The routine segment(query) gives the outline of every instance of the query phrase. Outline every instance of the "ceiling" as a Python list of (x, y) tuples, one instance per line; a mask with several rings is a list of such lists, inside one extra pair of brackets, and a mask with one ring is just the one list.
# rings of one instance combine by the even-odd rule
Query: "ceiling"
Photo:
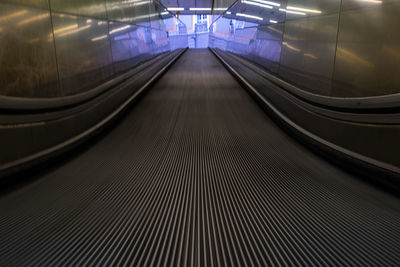
[[(211, 13), (211, 9), (215, 0), (160, 0), (162, 4), (168, 8), (184, 8), (184, 10), (183, 10), (178, 11), (182, 14), (205, 13)], [(190, 10), (190, 8), (203, 8), (203, 10)], [(175, 12), (177, 12), (173, 10), (169, 11)]]
[(213, 0), (159, 0), (167, 7), (178, 7), (191, 8), (195, 7), (210, 8), (212, 7)]

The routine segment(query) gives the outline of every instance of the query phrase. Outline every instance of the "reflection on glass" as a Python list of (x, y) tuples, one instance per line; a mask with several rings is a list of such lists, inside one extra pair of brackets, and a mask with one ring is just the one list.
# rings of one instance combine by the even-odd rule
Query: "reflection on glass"
[(105, 19), (107, 18), (106, 4), (106, 0), (83, 0), (85, 1), (77, 0), (50, 0), (50, 5), (53, 12), (73, 14), (83, 16), (88, 16), (96, 18)]
[(284, 12), (291, 14), (302, 15), (304, 16), (307, 15), (306, 13), (297, 11), (289, 10), (281, 8), (278, 10)]
[(398, 33), (400, 30), (400, 2), (394, 0), (374, 1), (349, 0), (342, 4), (342, 11), (340, 20), (335, 68), (333, 78), (333, 86), (332, 90), (335, 95), (344, 96), (350, 95), (355, 97), (364, 96), (373, 96), (399, 93), (400, 89), (400, 78), (398, 65), (400, 57), (400, 38)]
[(9, 14), (8, 14), (4, 16), (0, 17), (0, 23), (4, 22), (13, 18), (18, 17), (24, 15), (29, 12), (26, 10), (21, 10), (23, 11), (19, 11)]
[(324, 0), (320, 1), (310, 0), (269, 1), (259, 0), (241, 0), (234, 5), (217, 20), (212, 25), (212, 38), (210, 38), (210, 46), (218, 48), (238, 54), (260, 65), (284, 79), (306, 90), (327, 95), (331, 94), (331, 84), (335, 51), (340, 0)]
[(240, 0), (222, 15), (218, 17), (210, 27), (210, 46), (240, 55), (262, 66), (272, 73), (304, 90), (314, 93), (329, 96), (356, 97), (391, 94), (400, 92), (400, 76), (398, 70), (398, 64), (400, 57), (400, 19), (398, 15), (400, 11), (400, 2), (393, 0), (348, 0), (344, 1), (336, 0), (290, 0), (284, 1)]
[[(0, 3), (0, 44), (2, 53), (0, 55), (0, 95), (27, 97), (56, 97), (62, 95), (58, 85), (58, 79), (56, 67), (54, 44), (48, 41), (48, 33), (50, 33), (52, 28), (49, 11), (41, 7), (43, 3), (38, 1), (37, 4), (32, 6)], [(39, 6), (39, 9), (33, 6)]]
[[(186, 28), (181, 21), (155, 0), (86, 0), (82, 1), (74, 0), (69, 1), (57, 0), (15, 0), (8, 4), (0, 3), (0, 46), (8, 53), (3, 53), (0, 59), (0, 95), (5, 95), (31, 97), (58, 97), (82, 93), (116, 74), (154, 56), (169, 50), (186, 47), (188, 43)], [(53, 9), (49, 8), (49, 1)]]
[(317, 10), (313, 9), (304, 8), (292, 6), (290, 6), (288, 4), (286, 12), (288, 12), (290, 10), (291, 13), (293, 10), (296, 11), (308, 13), (321, 14), (322, 12), (321, 10)]
[(256, 16), (252, 15), (245, 14), (241, 13), (236, 13), (236, 16), (249, 18), (259, 20), (263, 20), (263, 18), (261, 17)]
[(273, 9), (273, 6), (269, 5), (262, 4), (257, 2), (242, 0), (242, 2), (243, 4), (252, 5), (260, 7), (269, 9)]

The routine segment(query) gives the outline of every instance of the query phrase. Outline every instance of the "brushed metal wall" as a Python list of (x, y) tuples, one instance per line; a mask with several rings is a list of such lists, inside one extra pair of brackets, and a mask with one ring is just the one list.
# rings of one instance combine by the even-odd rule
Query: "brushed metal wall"
[(333, 83), (332, 94), (340, 96), (365, 96), (381, 95), (399, 93), (400, 87), (400, 2), (394, 0), (368, 1), (344, 0), (342, 6), (342, 11), (340, 15), (340, 19), (337, 48), (335, 70), (333, 78)]
[[(400, 2), (393, 0), (306, 0), (268, 1), (242, 0), (238, 2), (214, 22), (209, 45), (213, 48), (217, 48), (239, 54), (257, 63), (276, 75), (306, 91), (325, 96), (342, 97), (365, 97), (395, 94), (400, 92), (400, 20)], [(250, 36), (245, 36), (242, 32), (256, 32)]]
[(174, 42), (180, 42), (171, 46), (168, 31), (172, 31), (172, 25), (178, 20), (156, 1), (92, 0), (20, 0), (0, 1), (0, 96), (5, 96), (39, 98), (50, 98), (75, 95), (89, 90), (123, 71), (159, 54), (170, 50), (187, 46), (187, 40), (175, 37)]
[(5, 95), (32, 97), (53, 97), (60, 96), (61, 92), (59, 87), (54, 45), (52, 38), (52, 23), (47, 1), (38, 1), (31, 5), (19, 5), (0, 3), (0, 94)]

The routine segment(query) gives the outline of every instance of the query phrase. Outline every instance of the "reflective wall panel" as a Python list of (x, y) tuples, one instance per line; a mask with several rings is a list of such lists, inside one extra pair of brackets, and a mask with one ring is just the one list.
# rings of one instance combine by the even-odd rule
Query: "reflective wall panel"
[(66, 15), (61, 13), (53, 13), (54, 36), (55, 40), (57, 54), (57, 58), (62, 89), (64, 95), (72, 95), (87, 90), (110, 77), (113, 73), (110, 44), (108, 37), (108, 24), (106, 20), (89, 19), (84, 17), (70, 15)]
[(137, 65), (141, 62), (151, 57), (150, 50), (151, 52), (151, 38), (149, 35), (149, 31), (142, 27), (129, 25), (130, 24), (116, 23), (110, 23), (110, 35), (112, 50), (112, 55), (116, 73), (117, 72), (120, 72)]
[(131, 24), (135, 23), (135, 2), (122, 0), (107, 0), (107, 10), (108, 18), (111, 20), (128, 23), (132, 23)]
[(278, 73), (279, 69), (279, 65), (281, 53), (282, 37), (283, 36), (284, 24), (278, 24), (266, 25), (258, 27), (255, 38), (251, 40), (248, 49), (249, 49), (249, 53), (247, 57), (274, 73)]
[(214, 15), (213, 18), (213, 20), (217, 19), (219, 14), (221, 14), (225, 12), (230, 6), (234, 4), (236, 0), (213, 0), (212, 14)]
[(4, 4), (0, 2), (0, 94), (9, 96), (46, 97), (53, 97), (61, 95), (58, 85), (58, 79), (56, 62), (54, 44), (52, 36), (52, 27), (50, 13), (44, 2), (38, 0), (37, 4), (44, 8), (36, 8), (29, 5)]
[(15, 0), (11, 1), (0, 1), (1, 2), (7, 3), (10, 4), (27, 6), (34, 7), (38, 7), (48, 9), (48, 4), (49, 4), (48, 0)]
[(150, 8), (150, 3), (147, 3), (145, 0), (144, 4), (138, 5), (135, 6), (135, 24), (141, 26), (148, 27), (152, 26), (150, 24), (149, 16)]
[(186, 27), (180, 27), (183, 23), (155, 0), (132, 1), (120, 0), (22, 0), (4, 1), (0, 0), (0, 78), (0, 96), (38, 97), (45, 98), (68, 96), (78, 94), (92, 89), (104, 81), (157, 55), (173, 49), (188, 47)]
[(162, 13), (164, 8), (159, 4), (155, 2), (150, 2), (150, 10), (149, 14), (150, 24), (152, 28), (159, 29), (165, 29), (162, 24), (162, 17), (161, 13)]
[(170, 50), (170, 41), (168, 38), (167, 32), (163, 30), (160, 30), (152, 29), (152, 35), (153, 41), (155, 45), (153, 50), (153, 54), (158, 54), (163, 53), (169, 50)]
[[(335, 54), (337, 34), (337, 30), (339, 17), (340, 0), (337, 3), (337, 9), (330, 14), (328, 10), (323, 9), (322, 1), (318, 1), (319, 5), (308, 5), (306, 7), (323, 13), (308, 16), (292, 14), (287, 14), (287, 19), (284, 26), (284, 34), (282, 44), (280, 76), (293, 83), (309, 91), (326, 95), (330, 94), (333, 69)], [(304, 18), (296, 18), (290, 19), (295, 16), (304, 16)], [(287, 4), (290, 8), (291, 1)]]
[[(214, 22), (211, 27), (210, 46), (235, 53), (247, 58), (301, 89), (320, 95), (338, 97), (366, 97), (400, 93), (400, 70), (398, 66), (400, 61), (400, 2), (393, 0), (302, 0), (270, 1), (240, 0)], [(255, 35), (245, 35), (251, 32), (251, 28), (256, 30)]]
[(340, 27), (333, 84), (333, 94), (337, 96), (372, 96), (397, 93), (400, 92), (400, 1), (366, 1), (344, 0), (343, 5), (340, 22)]
[(83, 0), (85, 1), (79, 0), (50, 0), (51, 8), (53, 12), (59, 12), (68, 13), (76, 15), (87, 16), (104, 19), (107, 19), (106, 0)]

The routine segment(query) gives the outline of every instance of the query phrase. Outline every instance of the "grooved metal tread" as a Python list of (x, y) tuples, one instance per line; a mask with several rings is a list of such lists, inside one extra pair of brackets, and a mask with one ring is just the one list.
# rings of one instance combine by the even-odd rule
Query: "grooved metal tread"
[(364, 183), (311, 153), (288, 136), (271, 121), (208, 50), (189, 50), (178, 61), (112, 130), (94, 144), (61, 165), (48, 170), (32, 182), (0, 197), (0, 266), (121, 266), (195, 266), (342, 265), (396, 265), (400, 263), (400, 217), (399, 200)]

